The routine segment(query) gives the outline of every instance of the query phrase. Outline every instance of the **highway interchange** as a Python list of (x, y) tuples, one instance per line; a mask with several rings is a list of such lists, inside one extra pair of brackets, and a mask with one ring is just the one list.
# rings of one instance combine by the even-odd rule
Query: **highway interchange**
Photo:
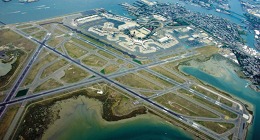
[[(160, 65), (185, 58), (194, 56), (199, 54), (195, 52), (191, 52), (183, 54), (183, 55), (167, 59), (168, 60), (159, 60), (152, 62), (148, 64), (141, 65), (129, 59), (115, 53), (103, 47), (97, 45), (74, 34), (72, 36), (77, 38), (94, 46), (100, 50), (106, 51), (108, 53), (116, 57), (121, 59), (130, 64), (134, 65), (136, 67), (113, 73), (114, 74), (105, 75), (97, 71), (90, 67), (85, 65), (76, 59), (72, 58), (66, 54), (59, 51), (53, 47), (46, 44), (52, 34), (53, 33), (49, 32), (42, 41), (40, 41), (24, 33), (20, 30), (15, 28), (15, 26), (9, 26), (12, 30), (38, 44), (37, 48), (29, 60), (16, 81), (13, 87), (9, 92), (7, 96), (4, 101), (0, 105), (1, 107), (0, 112), (1, 112), (0, 116), (3, 116), (7, 107), (13, 104), (24, 102), (41, 98), (52, 94), (59, 93), (69, 90), (78, 88), (84, 86), (103, 81), (110, 84), (134, 97), (139, 101), (161, 111), (166, 114), (188, 125), (201, 132), (206, 134), (215, 139), (226, 139), (229, 134), (228, 132), (223, 134), (218, 134), (207, 128), (199, 124), (194, 122), (197, 118), (182, 115), (177, 113), (154, 101), (153, 99), (168, 93), (170, 91), (174, 91), (180, 88), (185, 89), (189, 91), (195, 95), (203, 98), (214, 104), (218, 105), (222, 108), (235, 113), (238, 115), (238, 118), (234, 120), (230, 120), (231, 122), (236, 123), (236, 128), (229, 130), (234, 133), (235, 137), (240, 138), (245, 136), (243, 125), (246, 121), (242, 116), (244, 114), (248, 114), (243, 105), (242, 111), (241, 108), (236, 108), (225, 105), (190, 88), (190, 85), (195, 83), (188, 81), (184, 83), (179, 83), (161, 74), (150, 69), (150, 67)], [(20, 88), (21, 83), (23, 82), (35, 61), (36, 61), (39, 55), (43, 48), (44, 48), (60, 57), (77, 66), (91, 73), (97, 77), (88, 79), (75, 83), (49, 90), (34, 94), (30, 94), (26, 96), (19, 98), (14, 98), (15, 95)], [(153, 95), (149, 97), (146, 97), (137, 92), (133, 89), (129, 88), (115, 80), (114, 78), (130, 73), (139, 71), (137, 70), (144, 70), (176, 86), (172, 87), (174, 88), (166, 89)], [(223, 117), (224, 115), (213, 110), (212, 111), (217, 114)], [(199, 118), (206, 120), (211, 118)]]

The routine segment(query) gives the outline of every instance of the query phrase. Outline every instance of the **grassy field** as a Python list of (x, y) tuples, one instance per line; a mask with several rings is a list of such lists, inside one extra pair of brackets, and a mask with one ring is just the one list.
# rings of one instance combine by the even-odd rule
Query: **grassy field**
[(219, 134), (221, 134), (227, 131), (228, 130), (229, 130), (234, 127), (234, 124), (230, 123), (217, 122), (201, 121), (197, 121), (198, 123), (206, 127), (215, 132)]
[(164, 88), (171, 87), (175, 86), (173, 85), (175, 84), (172, 84), (167, 81), (165, 81), (165, 80), (158, 77), (150, 73), (145, 71), (146, 70), (142, 70), (138, 71), (138, 73), (144, 76), (145, 76), (153, 81), (154, 81), (162, 85), (163, 85)]
[(96, 39), (94, 39), (90, 37), (84, 35), (78, 34), (78, 35), (84, 39), (88, 40), (89, 41), (94, 44), (98, 45), (99, 46), (104, 46), (104, 44), (100, 41)]
[(179, 71), (178, 68), (178, 66), (184, 62), (190, 61), (191, 60), (204, 61), (208, 58), (212, 56), (214, 54), (218, 53), (219, 48), (218, 48), (214, 46), (206, 46), (204, 47), (203, 47), (195, 49), (199, 54), (200, 52), (200, 55), (196, 55), (191, 57), (189, 57), (179, 60), (172, 62), (171, 62), (164, 64), (164, 66), (177, 72)]
[(1, 93), (0, 94), (0, 102), (2, 102), (6, 97), (6, 95)]
[(34, 25), (30, 24), (22, 24), (24, 25), (20, 25), (16, 26), (16, 28), (21, 29), (22, 28), (26, 28)]
[(143, 65), (148, 64), (149, 64), (153, 61), (149, 60), (141, 60), (141, 62)]
[(28, 72), (28, 76), (25, 79), (23, 85), (28, 85), (33, 82), (34, 79), (39, 71), (41, 67), (50, 62), (53, 61), (59, 57), (55, 55), (56, 54), (50, 53), (44, 57), (43, 53), (44, 54), (48, 53), (46, 52), (41, 52), (40, 56), (38, 57), (43, 59), (40, 60), (42, 61), (40, 61), (32, 66), (32, 67), (29, 73)]
[(71, 31), (70, 30), (70, 29), (64, 26), (59, 24), (58, 27), (64, 31), (67, 32)]
[(70, 57), (71, 56), (73, 58), (78, 58), (82, 56), (87, 53), (89, 52), (85, 50), (84, 50), (77, 46), (69, 42), (66, 42), (64, 45), (64, 46), (66, 49)]
[(97, 48), (95, 47), (94, 46), (87, 43), (81, 40), (74, 38), (72, 38), (71, 41), (72, 41), (87, 48), (87, 49), (94, 50)]
[(119, 60), (118, 58), (117, 63), (122, 64), (126, 63), (123, 61), (125, 60), (120, 59)]
[[(50, 23), (50, 22), (62, 22), (63, 19), (62, 17), (57, 17), (57, 18), (48, 19), (43, 21), (39, 21), (39, 22), (37, 22), (37, 24), (46, 24), (46, 25), (50, 25), (50, 24), (48, 24), (48, 23)], [(46, 24), (47, 23), (47, 24)]]
[(205, 109), (202, 109), (202, 107), (195, 104), (173, 93), (170, 93), (163, 95), (159, 97), (155, 98), (155, 101), (178, 113), (180, 113), (189, 116), (196, 116), (205, 117), (214, 118), (218, 117), (217, 115)]
[(60, 36), (66, 34), (64, 32), (56, 28), (55, 29), (53, 32), (55, 33), (55, 36)]
[(158, 59), (163, 60), (175, 57), (179, 55), (182, 55), (180, 54), (170, 54), (172, 55), (163, 56)]
[(53, 36), (50, 38), (51, 39), (47, 41), (47, 44), (51, 47), (55, 47), (63, 41), (65, 39), (62, 37), (57, 37)]
[(125, 65), (127, 66), (125, 67), (130, 68), (132, 68), (136, 67), (132, 64), (129, 63)]
[(162, 88), (142, 78), (135, 74), (131, 73), (129, 74), (127, 74), (116, 78), (114, 79), (121, 83), (131, 87), (140, 88), (149, 89), (158, 90), (162, 89)]
[(218, 95), (212, 93), (198, 86), (193, 85), (192, 87), (191, 85), (191, 88), (209, 97), (215, 100), (219, 99), (218, 98)]
[(67, 83), (72, 83), (77, 82), (84, 79), (85, 78), (89, 76), (90, 76), (90, 74), (84, 70), (76, 66), (73, 65), (71, 66), (67, 69), (65, 71), (65, 75), (60, 79)]
[(108, 62), (102, 58), (99, 57), (93, 54), (92, 54), (88, 56), (83, 59), (82, 60), (83, 63), (90, 66), (101, 67), (102, 67)]
[(31, 34), (40, 30), (39, 28), (35, 27), (30, 27), (32, 28), (28, 28), (22, 29), (22, 31), (28, 34)]
[[(194, 84), (191, 88), (209, 97), (215, 100), (216, 100), (218, 99), (218, 95), (211, 93), (211, 92), (204, 89), (198, 86), (194, 86)], [(230, 101), (224, 98), (220, 98), (220, 102), (228, 106), (232, 107), (233, 103)]]
[(217, 53), (219, 50), (219, 48), (214, 46), (204, 46), (206, 47), (197, 48), (196, 51), (197, 51), (204, 57), (208, 57), (212, 56), (212, 55)]
[(116, 57), (104, 51), (100, 50), (99, 49), (98, 53), (103, 56), (109, 59), (115, 59)]
[(156, 67), (152, 67), (151, 69), (163, 75), (176, 81), (180, 83), (184, 83), (186, 81), (176, 75), (173, 74), (162, 68), (158, 66), (154, 66)]
[(27, 52), (30, 52), (34, 50), (36, 46), (36, 44), (32, 42), (26, 38), (25, 38), (9, 29), (3, 29), (5, 30), (0, 30), (0, 46), (5, 45), (11, 44), (17, 47), (22, 49)]
[(104, 74), (110, 74), (116, 72), (119, 68), (119, 66), (114, 64), (112, 64), (106, 67), (102, 70), (100, 71)]
[[(106, 47), (107, 49), (114, 53), (118, 55), (124, 56), (128, 56), (126, 55), (125, 55), (121, 52), (115, 49), (110, 47)], [(130, 58), (128, 57), (127, 57), (125, 58)]]
[(224, 98), (220, 98), (220, 102), (228, 106), (232, 107), (233, 103), (230, 101)]
[(152, 96), (152, 95), (156, 94), (156, 92), (152, 93), (154, 92), (139, 92), (140, 94), (145, 96), (146, 97)]
[(187, 96), (187, 97), (191, 97), (190, 98), (195, 100), (196, 101), (201, 103), (219, 112), (223, 114), (229, 118), (235, 118), (238, 116), (234, 113), (229, 111), (222, 108), (221, 107), (214, 104), (202, 98), (195, 95), (188, 91), (183, 89), (179, 89), (178, 92)]
[(21, 104), (14, 104), (16, 105), (9, 106), (6, 111), (2, 118), (0, 120), (0, 139), (2, 140), (4, 137), (11, 123), (17, 112), (20, 107)]
[(44, 39), (44, 38), (47, 33), (46, 31), (41, 31), (39, 32), (38, 32), (32, 35), (32, 37), (36, 38), (36, 39), (40, 40)]
[(44, 69), (42, 73), (41, 78), (44, 78), (50, 75), (59, 69), (69, 63), (67, 62), (69, 61), (67, 61), (63, 59), (61, 60), (60, 60), (49, 66), (45, 69)]
[(43, 83), (37, 87), (35, 88), (34, 93), (43, 91), (53, 89), (61, 86), (64, 85), (58, 82), (54, 79), (53, 80), (52, 78), (48, 80)]
[(44, 24), (46, 25), (41, 25), (42, 27), (49, 31), (51, 31), (52, 27), (52, 25), (50, 24)]

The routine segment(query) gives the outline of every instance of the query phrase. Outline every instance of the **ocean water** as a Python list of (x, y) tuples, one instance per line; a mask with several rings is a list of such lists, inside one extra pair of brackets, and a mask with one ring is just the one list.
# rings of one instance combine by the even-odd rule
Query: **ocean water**
[(146, 115), (147, 116), (138, 116), (129, 120), (123, 120), (115, 122), (107, 122), (102, 119), (95, 110), (86, 110), (86, 106), (78, 106), (72, 114), (65, 118), (66, 123), (51, 131), (56, 131), (52, 134), (45, 138), (51, 139), (62, 140), (71, 140), (69, 139), (78, 140), (86, 139), (93, 140), (145, 140), (143, 139), (150, 140), (190, 140), (192, 139), (191, 135), (185, 133), (178, 128), (174, 127), (168, 123), (161, 119), (160, 119)]
[[(116, 14), (127, 15), (127, 12), (117, 4), (125, 2), (131, 3), (136, 0), (42, 0), (32, 3), (19, 3), (18, 0), (13, 0), (10, 2), (4, 2), (0, 1), (0, 21), (8, 24), (33, 21), (50, 18), (81, 11), (98, 8), (104, 8)], [(94, 138), (97, 136), (104, 138), (111, 135), (116, 138), (120, 138), (120, 136), (125, 135), (132, 139), (142, 139), (146, 138), (151, 139), (190, 139), (183, 132), (177, 129), (174, 129), (165, 124), (153, 124), (153, 121), (148, 120), (144, 120), (127, 123), (122, 124), (124, 125), (117, 124), (108, 128), (101, 126), (105, 129), (93, 129), (96, 131), (91, 131), (92, 129), (88, 129), (88, 133), (86, 132), (86, 128), (80, 119), (76, 117), (74, 120), (68, 123), (69, 126), (65, 128), (63, 134), (60, 138), (65, 135), (63, 138), (74, 136), (78, 139), (90, 136)], [(248, 139), (256, 139), (260, 138), (260, 134), (256, 132), (260, 129), (260, 119), (256, 119), (260, 117), (260, 106), (258, 103), (260, 99), (259, 93), (255, 92), (249, 88), (244, 88), (247, 82), (246, 80), (241, 79), (234, 74), (231, 73), (231, 77), (233, 78), (233, 82), (227, 79), (214, 77), (193, 68), (183, 68), (183, 71), (196, 77), (210, 84), (230, 93), (235, 96), (250, 103), (254, 106), (254, 110), (255, 116), (254, 123), (248, 134)], [(156, 0), (160, 2), (177, 2), (186, 6), (189, 10), (194, 11), (208, 13), (225, 18), (237, 24), (244, 25), (241, 18), (215, 12), (214, 10), (208, 10), (176, 0)], [(241, 14), (242, 12), (237, 0), (230, 0), (232, 5), (236, 5), (232, 7), (232, 11)], [(253, 35), (249, 33), (246, 37), (249, 47), (253, 47)]]
[(122, 8), (117, 4), (119, 4), (123, 2), (128, 2), (130, 3), (134, 0), (105, 0), (107, 1), (101, 0), (39, 0), (38, 2), (28, 3), (19, 3), (18, 0), (13, 0), (10, 2), (6, 2), (0, 1), (0, 21), (6, 23), (12, 23), (25, 22), (39, 20), (54, 17), (77, 12), (98, 8), (104, 8), (115, 13), (126, 14), (127, 12)]
[(197, 78), (211, 85), (229, 93), (234, 97), (244, 101), (248, 103), (253, 106), (254, 116), (253, 125), (249, 127), (249, 129), (247, 139), (252, 140), (258, 140), (260, 137), (260, 133), (259, 135), (258, 130), (260, 130), (260, 120), (258, 119), (260, 116), (260, 103), (259, 105), (260, 99), (260, 93), (255, 91), (248, 87), (244, 87), (247, 85), (248, 81), (244, 79), (239, 78), (235, 73), (236, 72), (228, 71), (229, 75), (230, 76), (222, 77), (215, 77), (204, 72), (198, 69), (193, 67), (184, 66), (180, 68), (183, 72), (184, 72)]
[[(117, 5), (125, 2), (132, 3), (137, 0), (78, 0), (41, 0), (37, 2), (29, 3), (19, 3), (18, 0), (13, 0), (10, 2), (6, 2), (0, 1), (0, 26), (2, 22), (7, 24), (14, 23), (25, 22), (39, 20), (73, 13), (97, 8), (104, 8), (116, 14), (124, 15), (125, 16), (129, 16), (125, 10), (121, 6)], [(245, 24), (241, 21), (244, 19), (238, 16), (233, 16), (221, 13), (219, 13), (214, 10), (209, 10), (187, 3), (177, 0), (156, 0), (159, 2), (164, 2), (177, 3), (181, 4), (191, 11), (200, 12), (214, 15), (222, 17), (227, 19), (237, 24), (245, 26)], [(241, 15), (244, 14), (238, 0), (230, 0), (231, 7), (231, 11), (232, 11)], [(246, 36), (247, 42), (246, 44), (250, 47), (254, 48), (254, 36), (253, 32), (249, 32)]]
[[(126, 2), (131, 3), (135, 2), (137, 0), (105, 0), (107, 1), (101, 0), (41, 0), (37, 2), (31, 3), (20, 3), (14, 0), (10, 2), (4, 2), (0, 1), (0, 21), (6, 23), (29, 22), (27, 21), (37, 20), (69, 14), (75, 12), (83, 11), (91, 9), (100, 8), (104, 8), (117, 14), (123, 15), (127, 15), (127, 12), (122, 8), (118, 4)], [(191, 11), (193, 11), (211, 14), (225, 18), (226, 18), (238, 24), (243, 24), (239, 18), (217, 12), (213, 10), (207, 10), (191, 4), (176, 0), (156, 0), (159, 2), (164, 2), (177, 3), (181, 4)], [(239, 0), (232, 0), (231, 4), (234, 5), (231, 10), (237, 13), (242, 14), (241, 6), (239, 9)]]

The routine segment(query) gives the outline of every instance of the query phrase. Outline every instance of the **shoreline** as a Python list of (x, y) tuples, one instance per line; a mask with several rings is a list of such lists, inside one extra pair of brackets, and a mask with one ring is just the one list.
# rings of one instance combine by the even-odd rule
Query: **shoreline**
[[(241, 98), (240, 98), (225, 91), (215, 86), (210, 84), (211, 83), (207, 83), (207, 82), (195, 77), (196, 76), (191, 75), (186, 73), (181, 70), (180, 71), (180, 72), (187, 76), (193, 76), (196, 80), (200, 81), (201, 84), (205, 86), (210, 86), (210, 88), (212, 88), (217, 91), (222, 92), (219, 94), (224, 94), (222, 95), (230, 97), (232, 100), (236, 100), (235, 101), (240, 103), (244, 105), (248, 112), (249, 112), (252, 116), (254, 111), (252, 110), (255, 110), (254, 106), (250, 103)], [(183, 67), (189, 67), (193, 68), (195, 67), (189, 66), (184, 66), (183, 64)], [(207, 73), (201, 70), (199, 70), (205, 73)], [(180, 67), (182, 67), (181, 65)]]
[[(56, 112), (52, 112), (50, 108), (56, 104), (56, 103), (72, 99), (76, 99), (80, 97), (83, 97), (100, 102), (102, 105), (101, 111), (102, 111), (100, 115), (104, 120), (112, 123), (117, 121), (120, 120), (124, 120), (130, 118), (134, 118), (139, 115), (146, 114), (147, 114), (147, 110), (145, 107), (141, 107), (137, 106), (135, 110), (131, 112), (126, 114), (122, 114), (122, 116), (115, 116), (112, 111), (113, 108), (117, 101), (111, 101), (106, 104), (103, 102), (109, 100), (106, 96), (107, 95), (101, 96), (98, 95), (96, 96), (91, 93), (87, 93), (89, 92), (84, 89), (80, 89), (80, 90), (72, 92), (67, 93), (59, 96), (55, 96), (44, 100), (31, 103), (26, 107), (26, 110), (18, 126), (16, 133), (14, 134), (14, 138), (18, 138), (21, 133), (27, 133), (22, 131), (24, 126), (24, 129), (30, 127), (25, 125), (21, 126), (21, 122), (26, 120), (30, 120), (29, 124), (27, 125), (42, 124), (41, 129), (36, 131), (38, 132), (36, 133), (31, 133), (31, 135), (27, 135), (30, 139), (34, 136), (42, 136), (44, 133), (49, 127), (49, 125), (53, 124), (56, 120), (60, 119), (60, 118), (59, 114), (61, 110), (56, 110)], [(34, 117), (35, 120), (31, 120), (30, 115), (33, 111)], [(44, 118), (46, 119), (38, 120), (36, 119), (40, 117), (40, 118)], [(119, 96), (123, 96), (125, 95), (121, 95)], [(34, 124), (30, 124), (30, 123), (34, 123)], [(110, 107), (108, 108), (105, 107)], [(29, 130), (32, 131), (34, 130)]]
[[(246, 124), (245, 127), (247, 129), (245, 137), (246, 139), (248, 136), (249, 131), (252, 131), (253, 127), (254, 117), (255, 119), (254, 113), (256, 110), (255, 106), (252, 104), (248, 102), (243, 99), (231, 94), (231, 93), (225, 91), (211, 84), (206, 81), (200, 79), (195, 76), (192, 75), (187, 73), (182, 70), (183, 67), (187, 67), (194, 68), (202, 72), (212, 76), (216, 78), (220, 78), (218, 76), (214, 75), (211, 74), (203, 70), (199, 67), (194, 66), (186, 63), (188, 63), (191, 61), (197, 61), (196, 59), (194, 60), (188, 60), (180, 63), (176, 66), (178, 70), (178, 72), (187, 76), (191, 76), (194, 79), (200, 83), (205, 86), (210, 86), (210, 88), (212, 88), (216, 91), (222, 92), (220, 94), (226, 95), (227, 94), (233, 100), (243, 105), (248, 113), (249, 113), (251, 122)], [(241, 77), (237, 72), (231, 60), (231, 64), (230, 66), (234, 68), (234, 74), (235, 74), (240, 78), (247, 81), (249, 80), (246, 78)], [(204, 62), (209, 61), (215, 56), (213, 55), (209, 58), (205, 58), (205, 60), (204, 61), (199, 60), (200, 62)], [(248, 87), (252, 90), (256, 92), (255, 90), (250, 87)], [(226, 61), (230, 62), (229, 58), (228, 60), (227, 58)]]
[[(241, 104), (245, 105), (246, 109), (251, 108), (252, 110), (248, 110), (249, 112), (253, 112), (254, 108), (254, 106), (250, 103), (241, 98), (240, 98), (229, 93), (217, 87), (216, 87), (205, 81), (201, 80), (198, 78), (192, 75), (188, 74), (181, 70), (182, 68), (180, 67), (189, 67), (197, 69), (202, 72), (212, 76), (216, 78), (219, 78), (219, 76), (213, 75), (212, 74), (207, 72), (203, 70), (199, 67), (193, 66), (187, 63), (191, 62), (190, 61), (194, 61), (202, 63), (208, 61), (210, 61), (213, 57), (218, 56), (222, 57), (219, 59), (222, 59), (228, 63), (230, 63), (228, 67), (233, 68), (234, 72), (239, 78), (244, 80), (249, 81), (247, 78), (244, 78), (240, 76), (237, 72), (239, 67), (234, 62), (228, 59), (217, 53), (218, 54), (214, 54), (209, 57), (207, 57), (203, 60), (199, 59), (200, 60), (195, 59), (193, 60), (193, 59), (185, 61), (179, 63), (176, 67), (179, 73), (183, 74), (187, 76), (191, 76), (192, 78), (197, 80), (200, 83), (205, 86), (209, 86), (214, 89), (214, 90), (219, 91), (224, 95), (230, 97), (234, 100), (241, 103)], [(258, 92), (251, 88), (250, 89), (256, 92)], [(238, 68), (234, 68), (237, 67), (238, 67)], [(207, 67), (206, 65), (205, 67)]]

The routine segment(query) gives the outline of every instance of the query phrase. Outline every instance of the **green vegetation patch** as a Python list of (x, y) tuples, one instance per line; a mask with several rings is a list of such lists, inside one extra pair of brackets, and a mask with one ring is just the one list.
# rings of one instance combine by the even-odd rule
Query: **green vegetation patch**
[(134, 59), (133, 60), (133, 61), (141, 65), (142, 65), (142, 62), (140, 60)]
[(114, 64), (110, 65), (101, 70), (100, 72), (104, 74), (110, 74), (116, 72), (119, 68), (119, 66)]
[(23, 89), (25, 90), (21, 90), (16, 94), (15, 98), (24, 96), (25, 95), (26, 95), (29, 90), (30, 89)]
[(158, 90), (162, 89), (162, 88), (142, 78), (136, 74), (130, 73), (131, 74), (127, 74), (116, 78), (114, 79), (121, 83), (131, 87), (140, 88), (149, 89)]
[(107, 61), (102, 58), (99, 57), (93, 54), (92, 54), (88, 56), (83, 59), (82, 60), (83, 63), (90, 66), (100, 67), (104, 67), (102, 66), (106, 65)]

